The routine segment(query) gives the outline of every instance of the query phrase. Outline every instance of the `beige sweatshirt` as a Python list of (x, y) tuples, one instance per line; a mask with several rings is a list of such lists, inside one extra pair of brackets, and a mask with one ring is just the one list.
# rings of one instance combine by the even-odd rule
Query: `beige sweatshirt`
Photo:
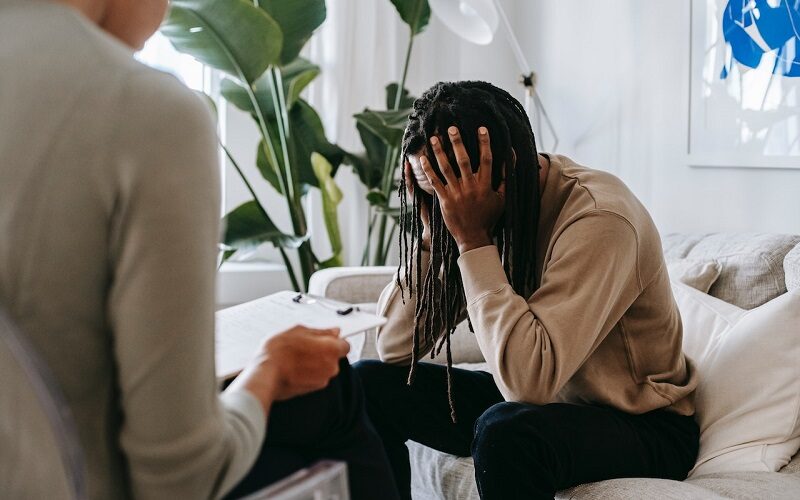
[(218, 394), (214, 365), (214, 285), (219, 223), (219, 168), (214, 127), (207, 106), (173, 77), (136, 63), (130, 50), (67, 7), (31, 0), (1, 0), (0, 5), (0, 302), (50, 366), (75, 418), (88, 468), (88, 486), (91, 499), (204, 499), (221, 495), (249, 470), (263, 441), (266, 421), (261, 404), (246, 391)]
[[(664, 407), (685, 416), (694, 413), (693, 392), (698, 382), (694, 367), (681, 351), (682, 323), (672, 294), (658, 231), (645, 208), (619, 179), (607, 173), (582, 167), (564, 156), (553, 156), (542, 196), (536, 262), (538, 288), (530, 298), (516, 295), (505, 276), (497, 248), (489, 245), (464, 253), (458, 261), (464, 284), (468, 312), (480, 348), (505, 400), (542, 404), (558, 401), (612, 406), (631, 413), (642, 413)], [(389, 321), (378, 334), (378, 349), (382, 360), (392, 363), (410, 363), (415, 297), (403, 304), (397, 285), (389, 284), (381, 296), (379, 310)], [(423, 343), (421, 352), (428, 352), (432, 346)], [(425, 267), (430, 257), (423, 255)]]

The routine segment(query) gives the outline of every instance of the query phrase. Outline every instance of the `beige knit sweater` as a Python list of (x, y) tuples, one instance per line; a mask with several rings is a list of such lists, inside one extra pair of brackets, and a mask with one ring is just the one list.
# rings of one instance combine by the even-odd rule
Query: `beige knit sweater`
[(174, 78), (137, 63), (129, 50), (68, 7), (31, 0), (1, 0), (0, 5), (0, 302), (30, 339), (54, 373), (75, 418), (87, 464), (91, 499), (202, 499), (220, 496), (249, 470), (263, 441), (266, 423), (261, 404), (245, 390), (218, 394), (214, 365), (214, 291), (219, 223), (219, 168), (213, 119), (204, 103)]
[[(496, 246), (487, 246), (466, 252), (459, 259), (469, 314), (479, 346), (505, 400), (543, 404), (559, 401), (608, 405), (632, 413), (642, 413), (664, 407), (686, 416), (694, 413), (693, 392), (697, 384), (696, 371), (681, 351), (682, 323), (672, 294), (658, 232), (645, 208), (619, 179), (607, 173), (582, 167), (564, 156), (550, 156), (551, 164), (542, 195), (536, 265), (538, 288), (530, 298), (517, 295), (507, 281)], [(393, 363), (409, 363), (411, 356), (415, 296), (403, 305), (397, 285), (389, 284), (380, 298), (379, 311), (390, 319), (378, 334), (378, 349), (382, 360)], [(421, 352), (428, 352), (432, 346), (423, 343)], [(429, 256), (422, 257), (426, 269)]]

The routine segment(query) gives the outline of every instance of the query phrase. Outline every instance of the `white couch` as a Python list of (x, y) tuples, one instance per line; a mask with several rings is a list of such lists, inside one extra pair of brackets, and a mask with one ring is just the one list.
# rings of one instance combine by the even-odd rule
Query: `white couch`
[[(693, 235), (671, 234), (662, 239), (667, 260), (686, 258), (697, 259), (714, 259), (721, 264), (722, 273), (709, 292), (713, 296), (743, 308), (754, 308), (791, 289), (800, 289), (800, 236), (769, 234), (719, 234)], [(617, 479), (582, 485), (559, 492), (557, 499), (637, 499), (648, 498), (689, 500), (698, 499), (800, 499), (800, 454), (796, 454), (790, 463), (778, 472), (742, 472), (699, 476), (682, 482), (652, 479)], [(412, 492), (415, 500), (470, 500), (479, 499), (474, 481), (474, 469), (471, 457), (462, 458), (442, 453), (409, 441), (412, 469)], [(396, 270), (392, 267), (356, 267), (330, 269), (314, 274), (309, 292), (352, 303), (373, 304)], [(454, 336), (454, 362), (462, 368), (485, 369), (485, 363), (472, 335), (462, 326)], [(373, 331), (355, 340), (351, 360), (377, 358)]]

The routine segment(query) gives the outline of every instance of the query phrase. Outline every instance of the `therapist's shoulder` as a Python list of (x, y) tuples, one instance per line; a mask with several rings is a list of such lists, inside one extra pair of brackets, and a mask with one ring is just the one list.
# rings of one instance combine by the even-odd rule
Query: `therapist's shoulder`
[(154, 132), (164, 133), (165, 139), (181, 135), (190, 137), (199, 133), (205, 137), (214, 128), (214, 119), (210, 104), (201, 94), (188, 88), (173, 75), (149, 67), (137, 62), (128, 71), (120, 90), (119, 103), (124, 123), (131, 127), (140, 127), (150, 131), (150, 136)]

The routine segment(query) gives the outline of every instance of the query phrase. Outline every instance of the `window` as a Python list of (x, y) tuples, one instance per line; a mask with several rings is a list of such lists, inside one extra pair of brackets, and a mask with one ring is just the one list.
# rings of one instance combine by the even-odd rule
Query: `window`
[(192, 89), (209, 93), (211, 89), (211, 77), (210, 72), (204, 65), (187, 55), (177, 52), (166, 38), (157, 32), (147, 43), (142, 51), (136, 54), (136, 58), (143, 63), (160, 70), (173, 74)]

